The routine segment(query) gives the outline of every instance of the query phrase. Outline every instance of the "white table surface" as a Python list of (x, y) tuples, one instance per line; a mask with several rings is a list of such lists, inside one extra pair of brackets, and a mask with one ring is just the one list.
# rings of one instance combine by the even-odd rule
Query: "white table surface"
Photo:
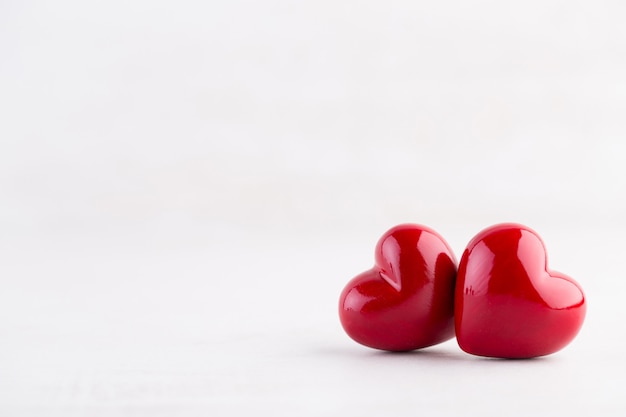
[[(335, 415), (342, 413), (372, 416), (388, 412), (401, 416), (423, 411), (433, 415), (503, 415), (621, 415), (626, 410), (623, 320), (623, 281), (612, 262), (620, 257), (619, 236), (610, 231), (589, 230), (573, 232), (556, 231), (549, 244), (559, 249), (559, 260), (586, 288), (590, 310), (583, 330), (571, 345), (554, 355), (533, 360), (498, 360), (478, 358), (462, 353), (454, 341), (413, 353), (391, 354), (360, 347), (343, 334), (338, 321), (336, 307), (339, 292), (349, 277), (372, 264), (366, 241), (353, 241), (348, 237), (332, 242), (306, 242), (306, 236), (278, 242), (258, 236), (242, 235), (236, 239), (225, 237), (221, 245), (199, 244), (173, 248), (157, 238), (142, 242), (129, 239), (33, 245), (29, 241), (3, 251), (1, 313), (0, 406), (5, 415), (235, 415)], [(581, 240), (595, 242), (579, 254)]]

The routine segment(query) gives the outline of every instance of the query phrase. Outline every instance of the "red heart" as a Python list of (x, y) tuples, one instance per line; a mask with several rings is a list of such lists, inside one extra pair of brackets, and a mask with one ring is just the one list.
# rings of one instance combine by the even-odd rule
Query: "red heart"
[(453, 302), (456, 271), (456, 262), (452, 251), (442, 237), (432, 230), (421, 225), (400, 225), (391, 229), (382, 236), (377, 245), (375, 253), (375, 267), (357, 276), (347, 284), (340, 297), (339, 312), (341, 323), (347, 334), (357, 342), (369, 347), (392, 351), (406, 351), (425, 347), (445, 341), (454, 336)]
[(547, 355), (560, 350), (573, 340), (582, 325), (586, 310), (585, 298), (581, 287), (572, 279), (562, 274), (548, 270), (545, 247), (541, 239), (533, 230), (519, 224), (501, 224), (485, 229), (471, 240), (462, 256), (457, 277), (455, 297), (455, 324), (458, 344), (467, 353), (483, 356), (506, 358), (526, 358)]

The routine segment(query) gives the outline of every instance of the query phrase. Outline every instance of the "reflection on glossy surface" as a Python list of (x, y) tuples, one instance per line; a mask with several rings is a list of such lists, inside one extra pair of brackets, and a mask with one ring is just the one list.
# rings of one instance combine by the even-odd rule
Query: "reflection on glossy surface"
[(456, 263), (453, 253), (442, 237), (432, 230), (420, 225), (399, 225), (384, 234), (378, 242), (375, 252), (375, 267), (359, 275), (347, 284), (340, 297), (339, 312), (341, 323), (348, 335), (363, 345), (384, 350), (401, 351), (416, 349), (443, 342), (454, 336), (453, 306)]
[(560, 350), (573, 340), (582, 325), (586, 310), (585, 298), (581, 287), (572, 279), (562, 274), (548, 270), (544, 244), (535, 232), (525, 226), (514, 224), (503, 224), (490, 227), (477, 235), (468, 245), (461, 259), (457, 278), (455, 298), (455, 320), (457, 341), (463, 350), (476, 355), (509, 358), (525, 358), (547, 355)]

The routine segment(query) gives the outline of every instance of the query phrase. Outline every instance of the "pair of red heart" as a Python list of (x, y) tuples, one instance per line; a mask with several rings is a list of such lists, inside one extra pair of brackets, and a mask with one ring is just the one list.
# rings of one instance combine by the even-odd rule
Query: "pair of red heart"
[(535, 231), (518, 224), (500, 224), (483, 230), (470, 241), (463, 254), (458, 269), (452, 250), (439, 234), (429, 228), (418, 225), (402, 225), (394, 227), (382, 236), (376, 247), (374, 267), (351, 280), (341, 294), (339, 310), (341, 323), (350, 337), (365, 346), (392, 351), (407, 351), (435, 345), (456, 336), (459, 346), (467, 353), (482, 356), (506, 358), (528, 358), (551, 354), (561, 349), (573, 340), (582, 325), (586, 310), (585, 298), (581, 287), (572, 279), (562, 274), (548, 270), (545, 246)]

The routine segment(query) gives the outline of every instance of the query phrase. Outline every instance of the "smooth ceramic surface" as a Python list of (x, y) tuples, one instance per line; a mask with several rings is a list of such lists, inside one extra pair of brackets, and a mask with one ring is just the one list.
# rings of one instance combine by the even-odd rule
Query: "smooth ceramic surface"
[(393, 228), (383, 235), (376, 246), (375, 267), (359, 275), (347, 284), (340, 298), (339, 312), (342, 325), (349, 336), (359, 343), (374, 348), (393, 351), (403, 351), (426, 347), (448, 340), (454, 336), (453, 306), (456, 263), (453, 253), (442, 237), (432, 230), (420, 225), (401, 225)]
[(469, 353), (482, 356), (508, 358), (528, 358), (551, 354), (563, 348), (574, 339), (582, 325), (586, 311), (585, 296), (580, 286), (568, 276), (548, 269), (545, 246), (536, 232), (524, 226), (516, 224), (501, 224), (483, 230), (469, 243), (461, 258), (457, 279), (455, 298), (455, 320), (457, 341), (462, 349)]

